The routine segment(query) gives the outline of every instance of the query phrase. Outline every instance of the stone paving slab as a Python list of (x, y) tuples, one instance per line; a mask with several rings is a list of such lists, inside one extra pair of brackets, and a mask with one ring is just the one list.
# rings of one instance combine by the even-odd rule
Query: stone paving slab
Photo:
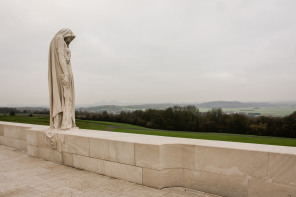
[(13, 197), (19, 196), (26, 197), (66, 197), (70, 196), (77, 197), (89, 197), (93, 196), (106, 197), (217, 197), (217, 196), (183, 188), (166, 188), (161, 190), (152, 188), (129, 182), (116, 179), (90, 172), (69, 167), (29, 156), (24, 153), (13, 148), (0, 145), (0, 197), (8, 196)]

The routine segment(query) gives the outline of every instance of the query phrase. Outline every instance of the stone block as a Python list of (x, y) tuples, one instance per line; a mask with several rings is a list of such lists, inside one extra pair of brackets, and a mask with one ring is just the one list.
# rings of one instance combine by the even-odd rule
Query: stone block
[(0, 136), (4, 136), (4, 133), (3, 126), (0, 122)]
[(171, 169), (157, 170), (145, 168), (143, 168), (143, 185), (160, 189), (167, 187), (182, 187), (183, 185), (183, 169)]
[(255, 178), (263, 179), (267, 180), (268, 153), (266, 152), (253, 151), (225, 148), (208, 147), (196, 146), (195, 165), (195, 170), (207, 172), (215, 174), (221, 174), (233, 176), (240, 176), (249, 177), (251, 176)]
[(63, 161), (64, 165), (68, 166), (73, 167), (73, 154), (64, 152), (62, 152)]
[(26, 135), (27, 144), (28, 144), (32, 145), (37, 146), (37, 131), (31, 130), (27, 130)]
[(94, 138), (90, 138), (90, 156), (92, 157), (110, 161), (113, 161), (126, 164), (135, 165), (135, 161), (134, 156), (135, 155), (134, 150), (134, 143), (121, 141), (115, 141), (111, 140)]
[(28, 127), (17, 126), (9, 125), (3, 125), (3, 134), (4, 136), (17, 139), (26, 140), (26, 130)]
[(71, 135), (66, 135), (65, 133), (64, 138), (64, 142), (62, 145), (62, 150), (65, 152), (81, 155), (85, 156), (89, 156), (90, 149), (89, 142), (89, 138), (87, 137)]
[(250, 180), (249, 183), (249, 197), (296, 197), (296, 187), (292, 186), (283, 185), (279, 184), (266, 182), (262, 182), (257, 180)]
[(56, 136), (56, 144), (57, 142), (56, 147), (57, 145), (56, 150), (60, 152), (62, 151), (62, 144), (64, 141), (64, 136), (66, 136), (62, 133), (57, 133)]
[(224, 174), (218, 173), (204, 172), (192, 170), (184, 169), (184, 179), (183, 177), (185, 187), (188, 188), (209, 193), (223, 196), (232, 197), (247, 197), (248, 195), (248, 178), (238, 175)]
[(27, 145), (27, 153), (29, 156), (38, 157), (38, 151), (37, 146), (29, 145)]
[(107, 139), (104, 139), (90, 138), (90, 156), (96, 158), (104, 160), (108, 157), (109, 148), (109, 144)]
[(0, 136), (0, 145), (4, 145), (4, 136)]
[(5, 137), (7, 136), (2, 136), (2, 141), (3, 145), (15, 148), (21, 150), (22, 146), (21, 148), (21, 140), (15, 138)]
[(21, 146), (21, 150), (26, 151), (27, 151), (27, 144), (26, 140), (20, 140)]
[(167, 144), (159, 145), (143, 144), (135, 143), (135, 155), (136, 165), (139, 166), (151, 169), (162, 170), (160, 169), (175, 168), (180, 168), (195, 169), (195, 145), (175, 144)]
[(160, 161), (160, 147), (159, 145), (145, 144), (135, 143), (135, 160), (136, 166), (138, 166), (153, 169), (161, 170), (162, 168)]
[(171, 168), (179, 168), (194, 169), (195, 167), (195, 145), (177, 144), (165, 144), (160, 146), (160, 165), (162, 169)]
[(11, 142), (9, 142), (9, 140), (10, 138), (3, 136), (1, 136), (1, 140), (3, 145), (11, 147), (10, 143), (11, 144)]
[(18, 129), (20, 139), (22, 140), (26, 140), (27, 133), (28, 127), (20, 127), (19, 131)]
[(47, 142), (46, 139), (46, 135), (44, 131), (38, 131), (36, 132), (37, 138), (37, 146), (41, 148), (51, 148)]
[(103, 173), (107, 176), (108, 176), (135, 183), (142, 184), (142, 169), (141, 167), (133, 166), (125, 164), (117, 163), (116, 162), (104, 161), (105, 172)]
[[(43, 130), (41, 130), (36, 132), (37, 138), (37, 146), (43, 148), (52, 148), (47, 141), (47, 139), (46, 132)], [(61, 152), (62, 148), (62, 144), (64, 136), (64, 134), (62, 133), (55, 133), (53, 137), (56, 140), (54, 140), (56, 144), (56, 148), (53, 150), (56, 150), (60, 152)]]
[(82, 169), (93, 172), (100, 174), (104, 174), (104, 161), (102, 160), (89, 157), (78, 155), (73, 154), (73, 166), (76, 168)]
[(276, 183), (285, 184), (292, 186), (296, 188), (296, 155), (283, 154), (277, 153), (270, 153), (269, 158), (268, 170), (269, 172), (269, 181)]
[(51, 161), (53, 162), (62, 164), (63, 162), (62, 157), (62, 153), (58, 151), (54, 150), (50, 148), (43, 148), (39, 147), (37, 148), (38, 153), (38, 157), (45, 160)]
[(18, 133), (19, 135), (18, 131), (18, 127), (17, 126), (9, 125), (3, 125), (3, 130), (5, 138), (6, 137), (15, 138), (17, 139), (18, 137)]

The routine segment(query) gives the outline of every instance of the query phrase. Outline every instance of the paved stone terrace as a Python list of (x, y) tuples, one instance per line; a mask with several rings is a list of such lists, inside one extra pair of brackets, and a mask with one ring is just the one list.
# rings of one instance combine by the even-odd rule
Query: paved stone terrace
[(186, 190), (183, 188), (167, 188), (160, 190), (108, 177), (94, 173), (69, 167), (40, 159), (31, 157), (20, 151), (6, 146), (0, 146), (0, 197), (5, 196), (9, 197), (13, 196), (32, 197), (38, 196), (47, 197), (61, 196), (86, 197), (90, 196), (103, 197), (185, 197), (213, 197), (216, 195), (204, 194), (206, 193), (190, 190)]

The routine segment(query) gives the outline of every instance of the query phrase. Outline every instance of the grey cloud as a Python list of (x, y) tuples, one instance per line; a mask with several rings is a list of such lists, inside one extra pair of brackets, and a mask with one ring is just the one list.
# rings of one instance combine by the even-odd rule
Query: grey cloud
[(218, 0), (211, 1), (203, 0), (162, 0), (96, 1), (90, 0), (64, 1), (50, 0), (38, 1), (4, 0), (0, 2), (0, 23), (1, 27), (0, 48), (0, 75), (1, 79), (0, 88), (1, 93), (0, 105), (15, 104), (48, 104), (47, 68), (48, 50), (50, 41), (56, 32), (63, 27), (71, 28), (77, 37), (71, 44), (73, 69), (76, 88), (77, 104), (95, 103), (102, 100), (117, 100), (123, 102), (194, 102), (214, 100), (269, 101), (295, 101), (296, 97), (295, 85), (296, 61), (296, 46), (295, 1), (283, 0), (240, 0), (236, 1)]

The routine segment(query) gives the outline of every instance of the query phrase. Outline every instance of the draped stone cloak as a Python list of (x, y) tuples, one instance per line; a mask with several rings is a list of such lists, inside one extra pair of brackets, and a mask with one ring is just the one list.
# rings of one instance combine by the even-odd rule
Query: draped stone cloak
[[(69, 129), (76, 126), (75, 121), (75, 98), (74, 83), (71, 65), (70, 63), (67, 63), (67, 50), (70, 51), (64, 39), (66, 37), (71, 37), (75, 38), (75, 36), (70, 29), (62, 29), (55, 35), (50, 44), (49, 55), (48, 74), (49, 90), (50, 112), (50, 128), (55, 129)], [(70, 105), (71, 105), (69, 113), (66, 112), (65, 99), (66, 98), (65, 93), (70, 100)], [(67, 93), (65, 91), (65, 85), (62, 83), (66, 76), (68, 76), (69, 82), (67, 87), (69, 87)], [(65, 116), (69, 114), (71, 123), (65, 123)], [(66, 124), (69, 126), (62, 126)]]

